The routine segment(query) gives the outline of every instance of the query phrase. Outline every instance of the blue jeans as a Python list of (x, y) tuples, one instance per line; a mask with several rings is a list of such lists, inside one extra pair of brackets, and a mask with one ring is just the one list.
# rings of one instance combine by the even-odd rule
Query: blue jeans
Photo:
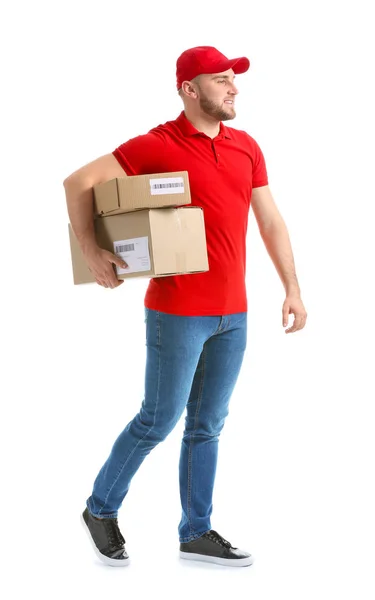
[(96, 477), (91, 495), (85, 502), (90, 513), (98, 517), (116, 517), (129, 488), (131, 480), (145, 458), (156, 445), (164, 440), (176, 425), (186, 408), (185, 429), (183, 434), (179, 466), (179, 478), (182, 515), (178, 530), (180, 542), (187, 542), (199, 537), (211, 528), (212, 499), (217, 462), (219, 436), (228, 412), (228, 405), (242, 365), (247, 339), (247, 312), (221, 316), (178, 316), (145, 308), (146, 318), (146, 338), (147, 354), (145, 380), (145, 394), (140, 410), (119, 435), (114, 444), (109, 456)]

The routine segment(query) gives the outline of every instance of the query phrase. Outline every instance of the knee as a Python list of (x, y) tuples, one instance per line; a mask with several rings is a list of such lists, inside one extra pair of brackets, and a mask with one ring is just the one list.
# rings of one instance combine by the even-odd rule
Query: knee
[(200, 436), (213, 439), (218, 438), (224, 426), (225, 420), (228, 413), (226, 412), (225, 414), (217, 415), (212, 415), (204, 417), (202, 415), (199, 419), (193, 418), (186, 418), (184, 435), (187, 436), (194, 434), (194, 436)]
[(153, 420), (145, 418), (142, 412), (138, 413), (133, 421), (134, 426), (138, 431), (138, 435), (144, 435), (151, 442), (155, 444), (155, 445), (165, 440), (166, 438), (176, 425), (181, 415), (167, 415), (163, 418), (157, 418)]

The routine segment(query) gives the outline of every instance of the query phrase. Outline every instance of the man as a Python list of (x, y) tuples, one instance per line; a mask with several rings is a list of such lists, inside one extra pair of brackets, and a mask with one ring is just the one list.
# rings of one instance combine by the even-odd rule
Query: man
[(93, 229), (92, 186), (103, 181), (128, 175), (188, 170), (193, 204), (204, 208), (209, 270), (204, 273), (150, 279), (145, 299), (147, 354), (144, 399), (139, 412), (118, 436), (108, 458), (95, 479), (91, 496), (87, 499), (82, 521), (97, 554), (102, 561), (113, 566), (126, 566), (130, 560), (117, 521), (118, 511), (129, 489), (131, 479), (149, 452), (171, 432), (183, 413), (187, 409), (179, 466), (179, 476), (182, 517), (178, 527), (181, 558), (206, 561), (229, 566), (249, 566), (254, 560), (249, 553), (234, 547), (211, 527), (212, 500), (217, 460), (219, 436), (228, 412), (229, 401), (239, 374), (246, 346), (247, 326), (247, 303), (245, 283), (246, 253), (245, 241), (250, 199), (261, 234), (286, 291), (282, 312), (283, 326), (287, 325), (290, 312), (295, 316), (293, 325), (285, 332), (290, 333), (304, 328), (307, 315), (301, 299), (288, 232), (270, 192), (264, 158), (258, 143), (245, 132), (224, 126), (223, 121), (234, 120), (237, 91), (234, 75), (246, 72), (251, 64), (246, 57), (229, 60), (215, 48), (206, 46), (188, 49), (177, 59), (177, 88), (185, 108), (178, 117), (122, 144), (112, 153), (97, 159), (70, 175), (64, 182), (70, 220), (89, 267), (99, 285), (113, 289), (124, 282), (117, 280), (113, 265), (126, 266), (123, 260), (97, 246)]

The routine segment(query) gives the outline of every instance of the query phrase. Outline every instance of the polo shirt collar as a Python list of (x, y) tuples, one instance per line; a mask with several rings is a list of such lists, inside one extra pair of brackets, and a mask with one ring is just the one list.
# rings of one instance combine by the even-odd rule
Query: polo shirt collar
[[(193, 125), (187, 118), (184, 111), (182, 111), (175, 121), (177, 125), (183, 134), (184, 136), (188, 137), (196, 135), (203, 135), (208, 138), (204, 133), (196, 129)], [(220, 130), (218, 135), (215, 139), (219, 138), (220, 139), (224, 138), (231, 139), (231, 137), (228, 128), (220, 121)]]

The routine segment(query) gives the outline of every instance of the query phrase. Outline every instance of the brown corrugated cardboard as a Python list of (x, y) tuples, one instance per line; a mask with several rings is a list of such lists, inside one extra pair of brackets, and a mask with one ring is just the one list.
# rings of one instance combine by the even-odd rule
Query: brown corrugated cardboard
[(112, 179), (93, 187), (94, 193), (94, 216), (111, 215), (151, 208), (182, 206), (191, 204), (189, 181), (187, 171), (160, 173), (154, 174), (131, 176)]
[[(149, 209), (103, 217), (94, 221), (97, 242), (100, 247), (121, 256), (129, 266), (127, 270), (116, 266), (117, 278), (122, 279), (137, 277), (157, 277), (209, 271), (203, 211), (200, 207), (186, 207), (184, 208), (167, 208)], [(96, 282), (89, 269), (70, 224), (69, 229), (74, 284)]]

